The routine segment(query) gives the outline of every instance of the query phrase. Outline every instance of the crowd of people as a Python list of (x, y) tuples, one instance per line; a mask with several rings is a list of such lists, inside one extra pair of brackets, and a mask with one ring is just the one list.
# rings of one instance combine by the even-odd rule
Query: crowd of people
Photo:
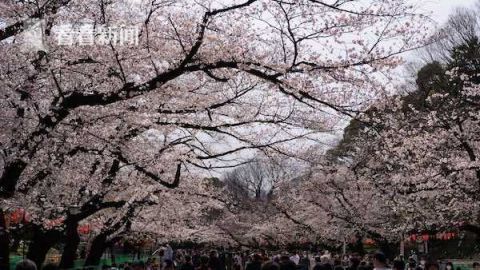
[[(405, 260), (401, 258), (391, 261), (382, 253), (378, 252), (362, 256), (355, 254), (341, 256), (325, 252), (318, 254), (313, 254), (306, 252), (295, 252), (291, 253), (283, 252), (269, 253), (265, 251), (253, 252), (230, 252), (213, 250), (209, 251), (191, 250), (178, 250), (174, 251), (168, 244), (167, 247), (157, 250), (145, 261), (106, 265), (100, 266), (101, 270), (385, 270), (389, 269), (394, 270), (463, 270), (459, 268), (455, 268), (452, 262), (446, 261), (435, 261), (425, 257), (418, 258), (412, 256)], [(24, 260), (17, 265), (16, 270), (39, 270), (32, 261)], [(41, 268), (45, 270), (57, 270), (56, 265), (48, 265)], [(480, 263), (473, 263), (472, 270), (480, 270)], [(81, 270), (93, 270), (99, 268), (93, 267), (86, 267)]]

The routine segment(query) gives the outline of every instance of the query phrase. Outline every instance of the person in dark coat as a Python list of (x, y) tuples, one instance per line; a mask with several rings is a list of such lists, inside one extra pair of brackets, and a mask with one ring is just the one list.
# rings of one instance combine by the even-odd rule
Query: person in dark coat
[(313, 268), (313, 270), (324, 270), (323, 267), (323, 265), (320, 257), (318, 256), (316, 256), (315, 259), (315, 264)]
[(36, 264), (32, 261), (27, 259), (20, 261), (16, 266), (15, 270), (37, 270)]
[(280, 270), (296, 270), (296, 264), (291, 260), (290, 260), (289, 256), (284, 254), (280, 258)]
[(246, 270), (261, 270), (262, 266), (262, 258), (259, 254), (254, 254), (252, 257), (252, 261), (246, 265)]
[(221, 264), (220, 260), (218, 256), (218, 253), (214, 250), (213, 249), (210, 253), (209, 260), (209, 265), (210, 270), (222, 270), (221, 268)]
[(310, 268), (310, 260), (307, 253), (302, 254), (300, 257), (299, 263), (297, 268), (301, 270), (309, 270)]
[(187, 256), (189, 255), (185, 256), (185, 261), (182, 265), (180, 269), (181, 270), (194, 270), (194, 265), (193, 265), (191, 256)]
[(333, 267), (329, 260), (330, 259), (326, 256), (322, 256), (321, 258), (322, 264), (322, 270), (333, 270)]
[(192, 258), (192, 262), (195, 268), (199, 266), (200, 266), (200, 259), (201, 255), (198, 253), (199, 252), (195, 250), (193, 255)]
[(405, 266), (406, 266), (404, 261), (400, 260), (395, 260), (393, 263), (393, 265), (392, 270), (405, 270)]
[(262, 266), (261, 270), (280, 270), (280, 265), (276, 262), (272, 261), (269, 261), (265, 262)]
[(199, 264), (197, 268), (196, 266), (196, 270), (213, 270), (209, 268), (209, 257), (207, 256), (201, 256), (199, 259)]
[(344, 270), (344, 267), (342, 265), (341, 260), (337, 258), (337, 259), (334, 260), (334, 262), (333, 269), (336, 270)]
[(360, 260), (358, 258), (354, 257), (353, 257), (349, 259), (349, 267), (348, 265), (347, 270), (358, 270), (358, 269), (360, 265)]

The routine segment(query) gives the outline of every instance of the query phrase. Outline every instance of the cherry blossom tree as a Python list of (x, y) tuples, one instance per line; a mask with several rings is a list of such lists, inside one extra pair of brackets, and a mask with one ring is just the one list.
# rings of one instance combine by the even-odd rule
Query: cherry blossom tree
[[(220, 158), (239, 150), (257, 148), (272, 149), (284, 142), (325, 130), (327, 122), (319, 121), (314, 125), (307, 122), (306, 112), (318, 117), (326, 107), (344, 112), (348, 110), (352, 95), (365, 95), (378, 93), (375, 82), (367, 79), (366, 74), (376, 75), (374, 71), (389, 68), (398, 61), (395, 55), (418, 45), (417, 29), (409, 24), (417, 18), (404, 3), (380, 3), (368, 6), (344, 3), (333, 5), (312, 1), (297, 4), (272, 1), (252, 1), (226, 6), (213, 2), (187, 8), (182, 1), (173, 5), (170, 1), (141, 3), (126, 11), (122, 1), (103, 6), (101, 1), (81, 1), (69, 4), (55, 14), (51, 35), (46, 36), (48, 50), (21, 55), (15, 54), (27, 40), (16, 39), (12, 42), (2, 42), (2, 49), (9, 58), (1, 73), (5, 97), (2, 111), (5, 126), (2, 183), (2, 192), (6, 197), (20, 186), (36, 182), (54, 173), (40, 165), (48, 166), (53, 154), (60, 163), (66, 155), (86, 152), (98, 156), (112, 155), (129, 163), (136, 163), (125, 149), (114, 155), (108, 150), (101, 154), (93, 142), (101, 143), (104, 138), (111, 144), (129, 142), (128, 132), (160, 130), (169, 135), (162, 143), (172, 142), (171, 151), (179, 154), (178, 159), (199, 166), (211, 159)], [(55, 43), (54, 30), (63, 23), (76, 22), (81, 18), (88, 22), (110, 25), (123, 22), (142, 26), (139, 47), (94, 46), (78, 46), (75, 51)], [(29, 14), (30, 5), (7, 2), (3, 17), (8, 22), (21, 13)], [(323, 52), (313, 48), (333, 41), (350, 46), (347, 56), (337, 56), (334, 51)], [(226, 140), (226, 136), (237, 144), (229, 149), (214, 149), (204, 142)], [(352, 32), (359, 34), (384, 25), (388, 27), (376, 36), (359, 36), (347, 41)], [(259, 131), (245, 132), (246, 127), (267, 126), (269, 130), (262, 130), (264, 139), (258, 138)], [(148, 176), (147, 165), (136, 168)], [(28, 169), (36, 162), (35, 173), (31, 176)], [(318, 13), (327, 13), (319, 22), (315, 20)], [(342, 95), (334, 95), (328, 90), (342, 90)], [(147, 14), (139, 14), (140, 7), (148, 9)], [(355, 90), (361, 86), (367, 89), (361, 93)], [(82, 143), (95, 147), (83, 149)], [(282, 21), (269, 21), (274, 16)], [(395, 45), (386, 40), (399, 40)], [(128, 138), (116, 137), (121, 132)], [(271, 34), (260, 37), (267, 30)], [(214, 139), (202, 138), (211, 135)], [(168, 183), (158, 178), (159, 183)]]
[[(244, 161), (238, 158), (262, 150), (267, 156), (278, 155), (295, 156), (297, 151), (333, 129), (337, 121), (332, 115), (351, 115), (367, 101), (381, 96), (390, 90), (386, 74), (401, 62), (400, 54), (422, 45), (426, 20), (404, 1), (321, 1), (313, 0), (291, 1), (263, 0), (229, 1), (176, 1), (164, 0), (114, 1), (92, 0), (71, 1), (49, 0), (32, 2), (11, 0), (1, 2), (0, 20), (7, 26), (0, 31), (0, 47), (4, 63), (0, 68), (1, 155), (0, 194), (2, 198), (2, 209), (12, 205), (19, 196), (29, 197), (24, 202), (40, 200), (30, 206), (45, 205), (32, 210), (42, 220), (42, 209), (48, 209), (45, 215), (65, 213), (68, 206), (101, 208), (102, 203), (117, 202), (108, 197), (113, 189), (122, 187), (120, 174), (129, 172), (128, 194), (141, 193), (142, 182), (149, 181), (168, 189), (177, 189), (185, 172), (232, 167)], [(139, 29), (132, 44), (120, 44), (114, 35), (99, 41), (99, 33), (122, 25)], [(30, 30), (31, 23), (39, 23), (42, 46), (32, 49)], [(58, 196), (65, 208), (54, 209), (41, 201), (51, 202)], [(65, 44), (65, 35), (75, 35), (73, 44)], [(96, 44), (90, 44), (88, 29), (93, 30)]]
[[(478, 76), (479, 40), (474, 33), (455, 33), (462, 37), (448, 49), (449, 55), (446, 62), (433, 62), (426, 65), (418, 73), (416, 90), (404, 96), (394, 96), (372, 106), (359, 118), (352, 121), (339, 148), (330, 151), (327, 156), (318, 159), (305, 189), (299, 191), (306, 205), (303, 209), (314, 206), (308, 216), (314, 216), (323, 213), (350, 235), (356, 230), (382, 238), (399, 240), (412, 231), (453, 229), (467, 230), (478, 234), (480, 172), (478, 164), (479, 146), (479, 83)], [(451, 22), (457, 22), (458, 17), (453, 17), (445, 29), (451, 29)], [(322, 190), (320, 197), (318, 190)]]
[[(378, 135), (381, 140), (371, 149), (376, 154), (375, 160), (368, 160), (366, 164), (370, 171), (368, 175), (378, 186), (379, 191), (390, 196), (391, 212), (395, 212), (403, 219), (404, 231), (423, 229), (445, 229), (454, 227), (474, 231), (478, 236), (478, 189), (480, 185), (480, 172), (478, 164), (479, 146), (479, 131), (478, 127), (479, 111), (479, 83), (478, 76), (479, 42), (475, 32), (475, 28), (465, 27), (463, 32), (458, 32), (462, 39), (449, 38), (449, 56), (446, 62), (435, 62), (427, 65), (419, 71), (417, 91), (404, 98), (394, 100), (382, 109), (387, 114), (377, 120), (375, 125), (380, 128)], [(458, 22), (465, 18), (472, 18), (470, 12), (464, 11), (454, 15), (447, 24), (446, 29), (458, 26)], [(476, 25), (477, 17), (471, 23), (462, 25)]]

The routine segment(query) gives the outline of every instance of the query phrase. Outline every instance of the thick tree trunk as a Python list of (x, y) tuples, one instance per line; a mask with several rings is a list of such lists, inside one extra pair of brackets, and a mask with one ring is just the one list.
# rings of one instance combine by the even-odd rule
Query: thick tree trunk
[(65, 246), (62, 255), (59, 267), (61, 269), (66, 269), (73, 268), (77, 253), (77, 250), (80, 243), (80, 238), (78, 234), (78, 221), (66, 221), (66, 231)]
[(112, 264), (116, 264), (116, 258), (114, 253), (113, 244), (111, 244), (109, 245), (110, 251), (110, 255)]
[(6, 164), (2, 175), (0, 175), (0, 197), (4, 198), (8, 198), (13, 196), (17, 182), (21, 174), (25, 168), (27, 164), (21, 160), (17, 160), (11, 163)]
[(36, 263), (38, 269), (40, 269), (44, 261), (49, 250), (58, 240), (58, 236), (53, 232), (45, 232), (39, 227), (35, 225), (34, 232), (32, 242), (30, 243), (29, 248), (27, 254), (27, 258), (31, 260)]
[(92, 244), (87, 256), (85, 263), (85, 266), (95, 266), (99, 265), (102, 256), (108, 246), (106, 242), (107, 238), (108, 237), (104, 234), (100, 234), (96, 236), (92, 242)]
[(8, 231), (6, 225), (5, 215), (4, 211), (0, 207), (0, 269), (4, 269), (9, 270), (9, 255), (10, 251), (9, 246), (10, 239)]

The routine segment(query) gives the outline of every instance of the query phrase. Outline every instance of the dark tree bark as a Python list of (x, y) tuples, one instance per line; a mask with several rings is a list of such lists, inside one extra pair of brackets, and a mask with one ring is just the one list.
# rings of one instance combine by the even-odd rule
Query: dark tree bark
[[(121, 239), (121, 234), (125, 232), (130, 230), (131, 224), (131, 219), (134, 215), (136, 204), (132, 204), (122, 218), (118, 221), (112, 224), (112, 219), (108, 220), (105, 225), (108, 229), (103, 231), (95, 237), (88, 253), (87, 258), (85, 262), (85, 266), (97, 266), (100, 262), (102, 256), (106, 249), (110, 248), (113, 263), (115, 260), (113, 252), (113, 248), (114, 243)], [(110, 239), (108, 238), (116, 232), (119, 233), (114, 237)], [(123, 231), (118, 231), (123, 228)]]
[(77, 250), (80, 243), (80, 238), (78, 234), (78, 220), (69, 221), (67, 218), (66, 224), (65, 245), (59, 266), (60, 269), (68, 269), (74, 267), (74, 262), (77, 256)]
[(38, 269), (40, 269), (43, 263), (50, 248), (60, 241), (61, 235), (58, 231), (49, 231), (45, 232), (38, 226), (34, 226), (33, 231), (33, 238), (28, 250), (27, 254), (27, 258), (31, 260), (36, 263)]
[(80, 243), (80, 238), (78, 234), (78, 225), (80, 221), (93, 214), (103, 209), (112, 207), (117, 208), (124, 205), (126, 201), (112, 202), (102, 202), (100, 197), (93, 197), (85, 206), (80, 209), (80, 213), (68, 216), (65, 222), (65, 231), (59, 231), (53, 230), (44, 232), (39, 226), (34, 225), (34, 234), (32, 243), (29, 248), (27, 258), (35, 262), (39, 268), (45, 260), (46, 255), (49, 249), (54, 245), (61, 242), (65, 244), (60, 263), (60, 269), (66, 269), (73, 268), (77, 253), (78, 247)]
[(112, 264), (116, 264), (116, 258), (114, 252), (113, 243), (111, 243), (109, 244), (110, 252), (111, 260)]
[(9, 266), (10, 262), (9, 259), (9, 255), (10, 251), (9, 246), (10, 239), (8, 231), (6, 225), (5, 215), (4, 211), (0, 207), (0, 269), (4, 269), (9, 270)]
[(28, 164), (20, 160), (14, 162), (5, 166), (3, 174), (0, 178), (0, 196), (3, 198), (8, 198), (13, 196), (17, 182), (21, 174)]
[[(29, 19), (42, 19), (49, 15), (53, 15), (57, 13), (60, 8), (67, 5), (71, 0), (58, 0), (54, 1), (48, 1), (47, 4), (40, 8), (34, 13), (30, 15)], [(23, 21), (19, 21), (7, 26), (0, 30), (0, 41), (11, 37), (23, 32), (28, 25), (28, 19)]]
[(107, 241), (107, 235), (103, 233), (100, 233), (100, 234), (96, 236), (92, 242), (92, 244), (89, 251), (85, 262), (85, 266), (95, 266), (99, 265), (102, 256), (108, 246)]
[(8, 26), (5, 28), (0, 30), (0, 40), (3, 40), (13, 36), (23, 31), (24, 29), (24, 24), (26, 24), (22, 21), (20, 21)]

